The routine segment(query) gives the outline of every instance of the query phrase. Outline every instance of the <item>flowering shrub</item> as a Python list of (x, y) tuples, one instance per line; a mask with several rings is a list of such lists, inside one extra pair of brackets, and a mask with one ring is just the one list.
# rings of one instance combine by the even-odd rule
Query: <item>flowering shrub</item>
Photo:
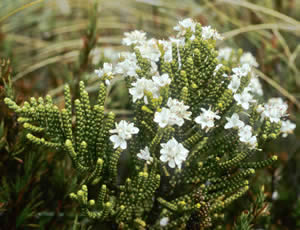
[[(80, 99), (74, 100), (76, 123), (72, 123), (72, 106), (69, 86), (65, 86), (65, 108), (60, 111), (53, 103), (51, 97), (32, 99), (21, 107), (7, 97), (5, 101), (19, 116), (19, 120), (28, 131), (27, 137), (31, 142), (68, 153), (82, 179), (78, 192), (70, 194), (71, 198), (79, 202), (82, 214), (98, 222), (124, 229), (193, 229), (209, 227), (226, 209), (229, 204), (243, 195), (249, 188), (249, 180), (258, 168), (266, 167), (276, 161), (276, 155), (259, 162), (251, 160), (252, 155), (262, 154), (261, 148), (265, 142), (278, 137), (281, 133), (285, 136), (296, 128), (290, 121), (286, 121), (288, 105), (280, 98), (272, 98), (266, 103), (262, 103), (262, 89), (251, 68), (259, 66), (250, 53), (236, 52), (230, 48), (223, 48), (218, 52), (215, 47), (216, 40), (223, 39), (221, 35), (209, 26), (204, 27), (190, 19), (184, 19), (173, 29), (178, 32), (176, 37), (166, 40), (146, 39), (146, 33), (138, 31), (124, 34), (123, 44), (131, 47), (134, 52), (125, 52), (120, 55), (120, 61), (114, 66), (105, 62), (102, 68), (94, 72), (101, 78), (99, 94), (96, 104), (91, 106), (88, 94), (84, 89), (84, 83), (80, 81)], [(115, 115), (104, 111), (106, 87), (117, 74), (125, 78), (135, 117), (130, 122), (123, 120), (115, 123)], [(121, 175), (118, 168), (126, 169), (127, 175)], [(127, 157), (120, 160), (122, 154)]]

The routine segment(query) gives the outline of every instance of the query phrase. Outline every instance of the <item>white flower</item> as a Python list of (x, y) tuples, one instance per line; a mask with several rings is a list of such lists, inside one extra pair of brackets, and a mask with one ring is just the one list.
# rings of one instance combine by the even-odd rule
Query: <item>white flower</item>
[(189, 18), (185, 19), (181, 21), (179, 21), (178, 25), (173, 28), (176, 31), (178, 31), (178, 36), (184, 36), (188, 29), (190, 29), (190, 31), (194, 33), (196, 29), (196, 24), (198, 24), (191, 19), (192, 18)]
[(269, 99), (267, 104), (264, 105), (264, 109), (262, 113), (262, 118), (267, 117), (269, 118), (271, 122), (279, 123), (281, 117), (287, 116), (286, 111), (287, 113), (288, 105), (280, 98), (272, 98), (270, 99)]
[(112, 64), (108, 63), (104, 63), (103, 66), (103, 68), (98, 70), (95, 70), (95, 73), (99, 76), (97, 77), (101, 77), (105, 75), (107, 76), (111, 76), (113, 74), (112, 69)]
[(112, 130), (110, 130), (110, 133), (116, 133), (122, 138), (126, 140), (130, 139), (132, 136), (132, 134), (136, 134), (140, 131), (139, 130), (136, 126), (135, 128), (133, 123), (130, 123), (126, 122), (128, 121), (122, 120), (118, 123), (120, 124), (115, 123), (116, 128)]
[(210, 108), (207, 110), (203, 108), (201, 108), (202, 112), (204, 112), (200, 114), (200, 115), (195, 118), (195, 122), (198, 124), (200, 124), (202, 129), (206, 128), (207, 126), (208, 129), (214, 127), (214, 119), (220, 119), (220, 116), (216, 115), (216, 113), (210, 110), (212, 109)]
[(135, 44), (143, 44), (146, 40), (146, 33), (141, 31), (136, 30), (131, 32), (126, 32), (124, 33), (125, 37), (122, 41), (122, 44), (128, 46)]
[(202, 37), (205, 41), (206, 40), (213, 38), (215, 40), (222, 40), (223, 38), (216, 30), (211, 28), (211, 26), (204, 26), (206, 27), (202, 27)]
[(234, 73), (235, 74), (240, 77), (247, 76), (250, 71), (251, 71), (251, 68), (249, 64), (244, 64), (240, 67), (234, 68), (232, 70)]
[(165, 227), (168, 223), (169, 222), (169, 218), (167, 217), (162, 217), (164, 218), (160, 219), (160, 225), (161, 227)]
[(114, 147), (112, 148), (116, 148), (120, 147), (121, 149), (125, 149), (127, 148), (127, 144), (126, 140), (127, 140), (131, 139), (133, 134), (137, 134), (139, 131), (139, 130), (136, 126), (135, 128), (133, 123), (130, 123), (126, 122), (128, 121), (122, 120), (118, 123), (120, 124), (115, 123), (116, 128), (112, 130), (110, 130), (110, 133), (116, 133), (116, 135), (114, 135), (110, 136), (110, 140), (114, 143)]
[(110, 136), (110, 140), (114, 143), (113, 149), (114, 147), (115, 149), (119, 147), (122, 149), (126, 149), (127, 148), (127, 144), (126, 140), (117, 135), (114, 135)]
[(231, 118), (226, 117), (227, 122), (228, 121), (225, 125), (224, 128), (227, 129), (233, 128), (237, 127), (235, 128), (240, 128), (244, 126), (244, 122), (239, 119), (239, 115), (236, 113), (234, 113), (231, 117)]
[(168, 162), (168, 166), (171, 168), (175, 168), (176, 164), (178, 168), (181, 169), (182, 162), (185, 161), (189, 152), (182, 144), (177, 142), (175, 138), (173, 138), (166, 143), (162, 143), (161, 145), (162, 149), (160, 151), (161, 154), (160, 159), (163, 162)]
[(163, 128), (167, 126), (168, 125), (175, 125), (182, 126), (184, 123), (184, 119), (190, 120), (190, 117), (192, 113), (190, 111), (186, 111), (189, 109), (189, 106), (184, 105), (184, 103), (179, 101), (176, 99), (169, 98), (167, 104), (169, 108), (162, 108), (161, 112), (156, 112), (155, 114), (154, 121), (159, 124), (159, 126)]
[(252, 95), (248, 92), (249, 90), (249, 88), (245, 88), (243, 92), (240, 94), (235, 94), (234, 97), (235, 101), (236, 99), (237, 104), (242, 106), (242, 108), (246, 109), (244, 110), (248, 110), (250, 105), (248, 104), (251, 103), (256, 102), (256, 100), (254, 100)]
[(219, 70), (219, 68), (220, 70), (223, 65), (224, 64), (222, 64), (218, 64), (215, 68), (214, 73), (213, 71), (213, 76), (217, 76), (216, 75)]
[(202, 38), (205, 40), (212, 38), (214, 34), (214, 30), (210, 28), (212, 27), (210, 26), (205, 26), (207, 27), (202, 27)]
[(282, 136), (285, 137), (287, 137), (287, 135), (293, 133), (293, 131), (296, 127), (296, 124), (293, 123), (288, 120), (286, 121), (281, 121), (281, 127), (280, 131), (282, 132)]
[(220, 49), (219, 48), (218, 55), (217, 59), (220, 60), (224, 59), (224, 60), (228, 61), (230, 57), (233, 50), (231, 50), (233, 49), (229, 47), (225, 47)]
[(252, 79), (251, 77), (250, 82), (248, 86), (249, 87), (251, 92), (260, 96), (264, 95), (263, 94), (262, 86), (259, 80), (256, 76), (252, 76)]
[(125, 76), (136, 77), (138, 77), (136, 70), (141, 68), (137, 65), (137, 61), (135, 53), (124, 52), (120, 55), (124, 60), (120, 62), (116, 65), (114, 73), (119, 74), (121, 74)]
[(146, 146), (144, 150), (140, 150), (140, 153), (137, 154), (137, 157), (141, 159), (146, 161), (148, 165), (149, 164), (152, 162), (153, 162), (153, 158), (150, 156), (150, 152), (148, 147)]
[(112, 69), (112, 64), (108, 63), (104, 63), (103, 66), (103, 68), (98, 70), (95, 70), (95, 72), (98, 76), (99, 77), (104, 77), (106, 85), (110, 85), (109, 76), (110, 78), (113, 74)]
[(233, 92), (235, 93), (239, 88), (240, 84), (240, 79), (237, 75), (233, 75), (231, 79), (229, 86), (228, 84), (228, 89), (229, 89)]
[(178, 116), (173, 112), (170, 109), (166, 108), (162, 108), (161, 112), (156, 112), (155, 114), (154, 121), (159, 124), (160, 127), (163, 128), (169, 125), (171, 126), (177, 124), (175, 125), (182, 126), (184, 123), (184, 119)]
[(150, 39), (148, 40), (142, 44), (136, 47), (139, 49), (139, 50), (143, 58), (146, 58), (150, 60), (151, 61), (158, 62), (161, 55), (160, 51), (157, 44), (157, 40), (153, 39)]
[(171, 79), (170, 79), (168, 74), (166, 73), (164, 74), (163, 74), (160, 76), (153, 76), (152, 79), (155, 84), (159, 87), (163, 87), (170, 84), (171, 83)]
[(251, 148), (255, 148), (257, 144), (257, 140), (256, 136), (252, 136), (252, 127), (248, 125), (244, 126), (242, 126), (239, 130), (239, 134), (238, 134), (240, 138), (239, 138), (241, 142), (243, 142), (250, 145)]
[(163, 128), (172, 123), (171, 120), (171, 112), (170, 110), (166, 108), (162, 108), (161, 112), (156, 112), (155, 114), (154, 121), (159, 124), (160, 127)]
[(133, 102), (136, 102), (137, 99), (142, 99), (143, 97), (146, 105), (148, 103), (147, 98), (145, 95), (145, 91), (151, 92), (154, 98), (158, 98), (159, 96), (159, 90), (152, 80), (146, 79), (147, 78), (142, 78), (141, 79), (137, 79), (137, 81), (131, 84), (133, 85), (131, 86), (135, 86), (129, 89), (129, 93), (131, 94), (133, 98)]
[(171, 111), (173, 113), (180, 118), (189, 120), (191, 119), (190, 117), (192, 114), (192, 112), (186, 110), (190, 109), (189, 108), (189, 106), (183, 105), (185, 104), (181, 101), (179, 101), (176, 99), (169, 98), (167, 104)]
[(258, 63), (257, 64), (255, 57), (249, 52), (247, 52), (243, 54), (240, 59), (240, 63), (243, 64), (249, 64), (250, 66), (257, 67), (259, 66)]

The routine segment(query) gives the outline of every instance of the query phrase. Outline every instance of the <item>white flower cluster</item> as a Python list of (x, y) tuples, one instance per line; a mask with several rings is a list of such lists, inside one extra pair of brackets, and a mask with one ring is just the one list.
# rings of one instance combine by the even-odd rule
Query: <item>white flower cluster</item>
[(293, 123), (288, 120), (286, 121), (281, 121), (281, 127), (280, 131), (282, 132), (282, 136), (285, 137), (287, 137), (287, 135), (293, 133), (293, 131), (296, 127), (296, 124)]
[(252, 127), (248, 125), (245, 125), (244, 122), (239, 119), (239, 115), (236, 113), (234, 113), (230, 118), (226, 117), (227, 122), (224, 127), (225, 129), (236, 128), (238, 129), (239, 140), (249, 145), (251, 149), (254, 149), (256, 147), (257, 143), (257, 141), (256, 136), (253, 136), (252, 131)]
[(134, 102), (135, 102), (139, 99), (144, 99), (145, 104), (148, 104), (148, 100), (146, 95), (145, 94), (146, 91), (151, 92), (153, 97), (153, 98), (157, 98), (160, 96), (159, 92), (161, 88), (166, 86), (170, 84), (171, 83), (171, 79), (170, 79), (168, 74), (165, 73), (165, 74), (153, 76), (152, 80), (144, 78), (137, 79), (137, 81), (133, 83), (132, 84), (133, 87), (129, 89), (129, 93), (132, 95), (133, 101)]
[(234, 73), (231, 77), (231, 81), (228, 87), (233, 93), (236, 93), (240, 86), (241, 78), (245, 76), (247, 76), (251, 69), (249, 65), (248, 64), (244, 64), (240, 67), (237, 67), (232, 69), (233, 74)]
[(249, 83), (248, 87), (250, 91), (254, 94), (256, 94), (260, 96), (263, 96), (263, 90), (260, 82), (259, 81), (258, 77), (256, 77), (252, 72), (252, 76)]
[(261, 105), (258, 109), (258, 112), (261, 112), (262, 119), (266, 118), (265, 117), (269, 118), (270, 122), (273, 122), (278, 123), (282, 117), (284, 117), (288, 115), (286, 112), (287, 112), (288, 106), (282, 99), (283, 98), (270, 98), (267, 103), (262, 106)]
[[(256, 60), (254, 56), (249, 52), (244, 52), (240, 58), (240, 65), (247, 64), (254, 67), (258, 67), (259, 65)], [(225, 60), (225, 61), (229, 61), (231, 57), (234, 50), (230, 47), (222, 47), (224, 48), (220, 48), (218, 52), (218, 57), (216, 58), (220, 61)]]
[[(236, 68), (232, 68), (233, 75), (229, 77), (231, 80), (228, 87), (234, 94), (234, 98), (238, 105), (240, 105), (243, 109), (248, 110), (251, 103), (256, 103), (256, 100), (254, 99), (254, 95), (262, 96), (263, 92), (262, 87), (259, 81), (257, 76), (251, 71), (251, 67), (257, 67), (259, 66), (254, 56), (249, 52), (245, 52), (240, 58), (240, 62), (241, 66)], [(286, 103), (280, 98), (272, 98), (267, 103), (263, 105), (259, 105), (257, 111), (261, 113), (262, 120), (266, 117), (272, 122), (278, 123), (280, 121), (282, 122), (281, 131), (284, 137), (286, 137), (288, 133), (292, 133), (293, 129), (295, 129), (295, 125), (289, 121), (281, 121), (281, 118), (287, 116), (286, 112), (288, 107)], [(233, 49), (229, 47), (226, 47), (219, 50), (218, 60), (223, 61), (221, 60), (229, 61), (230, 58), (233, 52)], [(251, 73), (250, 81), (247, 87), (243, 89), (242, 93), (236, 93), (239, 89), (241, 82), (241, 78), (246, 76)], [(244, 131), (238, 133), (244, 137), (247, 133), (248, 144), (255, 143), (255, 138), (250, 135), (251, 127), (244, 128)], [(230, 122), (238, 122), (237, 118), (237, 114), (231, 118), (236, 120), (233, 120)], [(225, 128), (232, 128), (229, 121), (225, 126)], [(240, 136), (240, 141), (246, 142), (246, 139)], [(243, 126), (238, 128), (248, 127), (243, 125)], [(216, 73), (217, 67), (215, 71)]]
[(102, 77), (107, 79), (105, 81), (106, 85), (110, 85), (109, 77), (110, 78), (111, 78), (113, 74), (113, 70), (111, 69), (113, 69), (112, 64), (108, 63), (104, 63), (103, 68), (101, 69), (95, 70), (95, 73), (99, 76), (97, 77)]
[(173, 138), (166, 143), (162, 143), (161, 146), (162, 147), (160, 151), (161, 154), (160, 159), (163, 162), (168, 162), (168, 166), (171, 168), (175, 168), (176, 164), (177, 166), (180, 170), (182, 166), (182, 162), (185, 161), (189, 152), (180, 142), (179, 144), (175, 138)]
[(239, 128), (239, 132), (238, 134), (240, 138), (239, 139), (240, 141), (245, 143), (249, 145), (251, 149), (253, 149), (255, 148), (257, 144), (257, 140), (256, 136), (253, 136), (252, 133), (252, 127), (250, 125), (246, 125)]
[(234, 99), (236, 100), (237, 104), (241, 106), (243, 109), (248, 110), (250, 106), (250, 103), (253, 103), (257, 101), (254, 99), (253, 100), (253, 95), (252, 95), (249, 93), (250, 89), (251, 88), (247, 87), (241, 92), (243, 93), (238, 94), (234, 94)]
[(138, 76), (136, 72), (136, 70), (138, 70), (140, 69), (137, 63), (136, 55), (137, 54), (128, 52), (124, 52), (120, 54), (120, 58), (123, 59), (123, 60), (118, 63), (117, 64), (115, 68), (115, 74), (118, 74), (126, 76), (133, 77), (137, 78)]
[(178, 36), (184, 36), (186, 34), (187, 30), (189, 30), (194, 33), (195, 32), (197, 23), (190, 18), (186, 18), (188, 19), (185, 19), (181, 21), (179, 21), (178, 25), (176, 25), (173, 29), (176, 31), (178, 31)]
[[(178, 33), (176, 38), (170, 38), (166, 40), (147, 39), (145, 32), (139, 31), (127, 32), (122, 42), (125, 46), (130, 46), (139, 52), (143, 59), (147, 59), (149, 66), (149, 77), (142, 77), (138, 74), (141, 70), (135, 53), (125, 52), (120, 55), (119, 61), (113, 69), (112, 64), (104, 63), (103, 68), (95, 71), (98, 76), (103, 78), (108, 85), (110, 79), (116, 74), (126, 77), (130, 77), (131, 87), (128, 92), (132, 97), (134, 103), (139, 100), (143, 100), (144, 104), (149, 104), (149, 100), (153, 98), (158, 99), (168, 91), (168, 86), (172, 83), (172, 78), (166, 73), (161, 73), (158, 71), (160, 58), (168, 63), (172, 63), (174, 55), (179, 59), (177, 61), (180, 71), (181, 67), (181, 60), (179, 48), (184, 46), (187, 38), (194, 41), (197, 24), (193, 19), (186, 19), (181, 21), (174, 28)], [(254, 67), (258, 67), (258, 64), (250, 52), (245, 52), (240, 58), (239, 62), (240, 66), (232, 68), (230, 77), (225, 73), (221, 74), (230, 80), (228, 87), (232, 92), (237, 105), (240, 105), (242, 109), (249, 110), (253, 103), (256, 103), (255, 95), (263, 96), (262, 88), (258, 79), (250, 69)], [(153, 119), (162, 130), (168, 126), (176, 125), (180, 127), (184, 124), (185, 120), (191, 120), (192, 114), (190, 107), (177, 99), (167, 97), (167, 101), (166, 105), (156, 109)], [(295, 129), (295, 125), (289, 121), (282, 121), (281, 118), (286, 116), (287, 106), (281, 99), (276, 98), (270, 100), (266, 104), (258, 106), (257, 111), (261, 113), (262, 120), (266, 117), (272, 122), (282, 122), (281, 131), (284, 137)], [(189, 151), (173, 137), (169, 141), (161, 144), (160, 155), (159, 160), (167, 164), (171, 168), (177, 167), (181, 169), (183, 163), (187, 158)], [(248, 145), (251, 150), (257, 148), (257, 138), (252, 127), (241, 121), (237, 113), (233, 113), (231, 117), (226, 117), (227, 122), (224, 127), (226, 129), (237, 129), (238, 133), (239, 141)], [(114, 134), (110, 138), (116, 148), (127, 149), (127, 140), (140, 131), (133, 124), (125, 121), (120, 121), (110, 133)], [(200, 125), (202, 129), (206, 132), (216, 126), (215, 121), (220, 120), (219, 111), (213, 111), (210, 105), (209, 109), (201, 108), (201, 113), (193, 119), (193, 122)], [(215, 40), (222, 39), (221, 35), (214, 29), (209, 26), (201, 27), (201, 40), (208, 40), (213, 39)], [(148, 164), (150, 164), (159, 158), (152, 153), (150, 153), (150, 147), (145, 146), (136, 156)], [(219, 50), (219, 54), (217, 58), (220, 62), (227, 61), (235, 61), (232, 48), (226, 47)], [(222, 72), (226, 69), (222, 63), (218, 63), (213, 72), (213, 76), (217, 76), (218, 72)], [(251, 73), (249, 85), (240, 91), (241, 81)], [(173, 50), (172, 45), (178, 46), (176, 55), (172, 54)], [(168, 222), (166, 218), (161, 220), (162, 226)]]
[(128, 123), (127, 121), (123, 120), (121, 120), (118, 125), (117, 123), (115, 124), (116, 128), (112, 130), (110, 130), (110, 133), (116, 133), (116, 135), (114, 135), (110, 136), (110, 139), (114, 144), (113, 148), (117, 148), (120, 147), (121, 149), (125, 149), (127, 148), (127, 144), (126, 140), (127, 140), (131, 139), (133, 134), (137, 134), (139, 131), (139, 130), (136, 126), (135, 128), (133, 123)]
[[(177, 141), (174, 137), (166, 143), (162, 143), (161, 146), (162, 147), (160, 151), (161, 154), (160, 159), (163, 162), (167, 162), (169, 167), (174, 169), (176, 165), (180, 170), (182, 166), (182, 164), (186, 159), (188, 155), (189, 151), (181, 144), (177, 142)], [(153, 162), (153, 158), (151, 157), (150, 152), (148, 147), (145, 147), (145, 149), (139, 151), (141, 152), (137, 154), (137, 157), (147, 162), (147, 164), (151, 164)]]
[(189, 109), (189, 106), (184, 105), (183, 101), (179, 101), (176, 99), (169, 98), (167, 104), (168, 108), (162, 108), (161, 112), (156, 112), (155, 114), (154, 121), (159, 124), (160, 127), (163, 128), (169, 125), (171, 126), (177, 124), (175, 125), (182, 126), (184, 123), (184, 119), (189, 120), (192, 113), (190, 111), (186, 111)]
[(241, 78), (247, 76), (251, 71), (251, 67), (248, 63), (244, 64), (240, 67), (233, 68), (232, 71), (234, 73), (231, 77), (231, 79), (230, 83), (228, 87), (234, 94), (234, 98), (238, 105), (240, 105), (243, 109), (248, 110), (250, 106), (250, 103), (255, 103), (256, 101), (251, 93), (255, 93), (261, 95), (262, 91), (259, 83), (257, 78), (253, 78), (253, 80), (250, 80), (250, 84), (240, 93), (236, 93), (239, 89), (241, 81)]
[[(196, 27), (197, 23), (191, 19), (189, 18), (181, 21), (180, 21), (178, 25), (174, 27), (174, 30), (179, 32), (178, 33), (177, 36), (180, 37), (180, 36), (184, 36), (188, 30), (192, 32), (193, 33), (196, 31)], [(211, 26), (204, 26), (206, 27), (202, 27), (202, 39), (205, 40), (211, 39), (218, 40), (222, 40), (223, 38), (216, 30), (211, 28)], [(192, 41), (195, 37), (193, 34), (191, 38)]]
[(211, 28), (211, 26), (204, 26), (206, 27), (202, 27), (202, 38), (205, 40), (211, 39), (218, 40), (222, 40), (223, 38), (216, 30)]
[(202, 112), (200, 115), (195, 118), (195, 122), (198, 124), (200, 124), (202, 129), (205, 129), (205, 127), (207, 132), (210, 128), (214, 127), (214, 119), (220, 119), (221, 117), (217, 115), (217, 113), (212, 111), (210, 107), (207, 111), (205, 108), (201, 108)]
[(146, 161), (148, 163), (146, 164), (151, 164), (153, 161), (153, 159), (150, 154), (149, 148), (146, 146), (145, 149), (139, 151), (141, 152), (137, 154), (137, 157), (141, 159)]
[[(241, 77), (247, 76), (250, 72), (251, 74), (251, 78), (248, 87), (247, 91), (257, 95), (262, 96), (263, 92), (262, 87), (258, 79), (251, 70), (251, 67), (257, 67), (259, 66), (254, 56), (249, 52), (245, 52), (240, 58), (240, 61), (241, 67), (233, 68), (232, 70), (233, 74), (231, 77), (231, 81), (228, 87), (233, 93), (236, 93), (240, 86), (241, 81)], [(220, 49), (219, 50), (218, 57), (217, 57), (219, 61), (226, 60), (224, 61), (229, 61), (230, 57), (232, 56), (233, 50), (233, 49), (229, 47), (225, 47)]]

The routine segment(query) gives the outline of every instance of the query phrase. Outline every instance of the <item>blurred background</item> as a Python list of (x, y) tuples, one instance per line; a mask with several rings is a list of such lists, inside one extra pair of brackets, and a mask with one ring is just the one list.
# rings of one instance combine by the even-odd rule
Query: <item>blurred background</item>
[[(259, 65), (257, 73), (263, 86), (265, 99), (272, 97), (283, 97), (289, 104), (290, 119), (297, 124), (295, 134), (269, 143), (259, 157), (276, 154), (280, 159), (274, 166), (260, 171), (251, 182), (253, 189), (238, 202), (234, 203), (225, 217), (221, 229), (232, 229), (240, 212), (249, 212), (249, 203), (257, 200), (255, 191), (260, 189), (264, 185), (265, 203), (259, 214), (262, 218), (253, 219), (252, 229), (300, 229), (300, 84), (300, 0), (250, 0), (246, 1), (228, 0), (101, 0), (47, 0), (43, 1), (19, 0), (1, 0), (0, 9), (0, 166), (0, 229), (85, 229), (86, 220), (78, 215), (79, 211), (74, 203), (68, 198), (68, 194), (76, 189), (77, 180), (68, 157), (63, 154), (32, 146), (24, 139), (25, 133), (17, 124), (15, 115), (3, 105), (3, 98), (8, 96), (20, 103), (32, 97), (38, 97), (50, 94), (59, 106), (63, 107), (62, 87), (66, 82), (75, 89), (79, 80), (84, 80), (92, 97), (98, 88), (98, 80), (93, 70), (102, 66), (104, 62), (116, 62), (120, 51), (128, 50), (120, 44), (124, 33), (136, 29), (146, 31), (148, 37), (163, 39), (173, 34), (173, 28), (179, 20), (190, 17), (204, 25), (210, 25), (218, 30), (226, 38), (217, 44), (219, 48), (228, 46), (250, 52), (255, 56)], [(128, 105), (128, 97), (123, 82), (114, 82), (110, 88), (106, 109), (112, 110), (120, 117), (131, 116)]]

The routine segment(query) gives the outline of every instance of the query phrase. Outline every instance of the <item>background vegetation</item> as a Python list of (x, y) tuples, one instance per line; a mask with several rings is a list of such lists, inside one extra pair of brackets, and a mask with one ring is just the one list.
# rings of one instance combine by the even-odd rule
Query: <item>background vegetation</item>
[[(112, 1), (98, 0), (97, 11), (93, 11), (95, 1), (67, 0), (32, 1), (26, 0), (1, 0), (0, 7), (0, 142), (0, 229), (85, 229), (85, 220), (80, 217), (74, 203), (68, 198), (68, 194), (76, 189), (76, 180), (71, 163), (67, 157), (59, 153), (50, 152), (46, 149), (37, 149), (24, 140), (26, 133), (18, 126), (15, 115), (3, 105), (3, 98), (7, 96), (16, 99), (19, 103), (31, 97), (43, 96), (48, 92), (53, 96), (58, 105), (62, 105), (62, 87), (65, 82), (71, 84), (75, 93), (79, 79), (87, 82), (88, 91), (92, 93), (97, 90), (97, 76), (92, 72), (106, 61), (116, 62), (118, 57), (117, 53), (125, 48), (120, 44), (124, 32), (136, 29), (144, 30), (150, 37), (165, 38), (171, 35), (173, 26), (181, 19), (191, 17), (205, 25), (210, 25), (218, 29), (226, 38), (217, 45), (221, 47), (228, 46), (245, 49), (255, 55), (259, 64), (257, 72), (263, 84), (265, 97), (277, 96), (284, 97), (290, 104), (290, 119), (297, 124), (295, 135), (291, 135), (284, 139), (274, 141), (264, 149), (265, 154), (277, 153), (279, 161), (275, 167), (260, 171), (254, 182), (255, 186), (243, 199), (233, 204), (225, 219), (226, 226), (222, 225), (221, 229), (300, 229), (300, 114), (300, 77), (299, 73), (300, 61), (300, 5), (298, 0), (254, 0), (250, 1), (220, 0), (132, 0)], [(114, 82), (110, 88), (107, 109), (112, 109), (120, 117), (131, 116), (127, 102), (127, 95), (122, 82)]]

